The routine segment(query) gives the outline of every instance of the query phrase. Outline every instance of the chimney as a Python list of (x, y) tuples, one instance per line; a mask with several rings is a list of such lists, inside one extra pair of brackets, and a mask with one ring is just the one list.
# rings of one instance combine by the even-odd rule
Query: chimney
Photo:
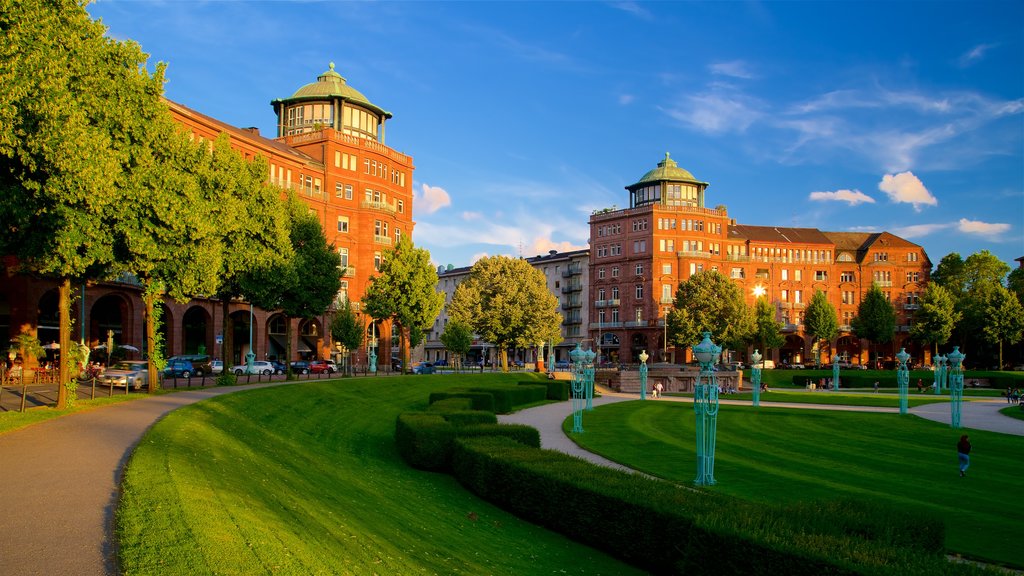
[(259, 136), (260, 132), (258, 127), (243, 127), (245, 128), (240, 128), (244, 131), (254, 134), (254, 135)]

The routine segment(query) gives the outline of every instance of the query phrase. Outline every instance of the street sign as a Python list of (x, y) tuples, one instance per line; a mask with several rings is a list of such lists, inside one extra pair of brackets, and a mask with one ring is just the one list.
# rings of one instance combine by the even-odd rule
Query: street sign
[(215, 342), (218, 346), (219, 345), (223, 344), (223, 335), (218, 333), (215, 337)]

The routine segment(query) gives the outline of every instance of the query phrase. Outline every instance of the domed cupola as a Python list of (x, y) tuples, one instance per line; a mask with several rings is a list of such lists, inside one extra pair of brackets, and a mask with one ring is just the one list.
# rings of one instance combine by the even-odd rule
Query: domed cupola
[(383, 140), (383, 123), (392, 117), (391, 113), (374, 104), (359, 91), (347, 84), (347, 80), (335, 70), (335, 64), (331, 62), (328, 70), (319, 75), (316, 81), (302, 86), (291, 97), (271, 101), (278, 116), (278, 136), (282, 137), (329, 128), (359, 137)]
[(658, 163), (657, 167), (647, 172), (635, 183), (626, 187), (630, 192), (630, 206), (634, 207), (652, 204), (660, 204), (664, 206), (683, 206), (704, 207), (704, 192), (709, 183), (697, 180), (690, 172), (679, 167), (666, 151), (664, 160)]

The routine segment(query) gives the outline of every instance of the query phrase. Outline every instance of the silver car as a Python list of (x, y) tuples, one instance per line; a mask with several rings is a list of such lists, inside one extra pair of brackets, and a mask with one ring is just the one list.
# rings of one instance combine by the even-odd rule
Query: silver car
[(106, 369), (99, 379), (99, 383), (115, 387), (130, 387), (135, 390), (139, 390), (148, 388), (148, 362), (143, 360), (128, 360), (119, 362), (107, 369)]
[[(274, 365), (267, 361), (254, 361), (251, 374), (257, 374), (270, 375), (274, 373), (275, 371)], [(230, 371), (236, 375), (241, 375), (247, 373), (248, 369), (247, 365), (244, 364), (233, 366)]]

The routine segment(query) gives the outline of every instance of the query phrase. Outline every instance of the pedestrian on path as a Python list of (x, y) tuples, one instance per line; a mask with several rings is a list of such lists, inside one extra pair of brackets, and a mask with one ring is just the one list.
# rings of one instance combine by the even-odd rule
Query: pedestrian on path
[(654, 397), (657, 398), (661, 398), (661, 395), (664, 388), (663, 383), (659, 381), (655, 383), (654, 390)]
[(966, 476), (966, 472), (969, 466), (970, 462), (969, 454), (972, 447), (967, 434), (964, 435), (962, 435), (957, 445), (957, 450), (959, 463), (960, 475), (962, 477)]

